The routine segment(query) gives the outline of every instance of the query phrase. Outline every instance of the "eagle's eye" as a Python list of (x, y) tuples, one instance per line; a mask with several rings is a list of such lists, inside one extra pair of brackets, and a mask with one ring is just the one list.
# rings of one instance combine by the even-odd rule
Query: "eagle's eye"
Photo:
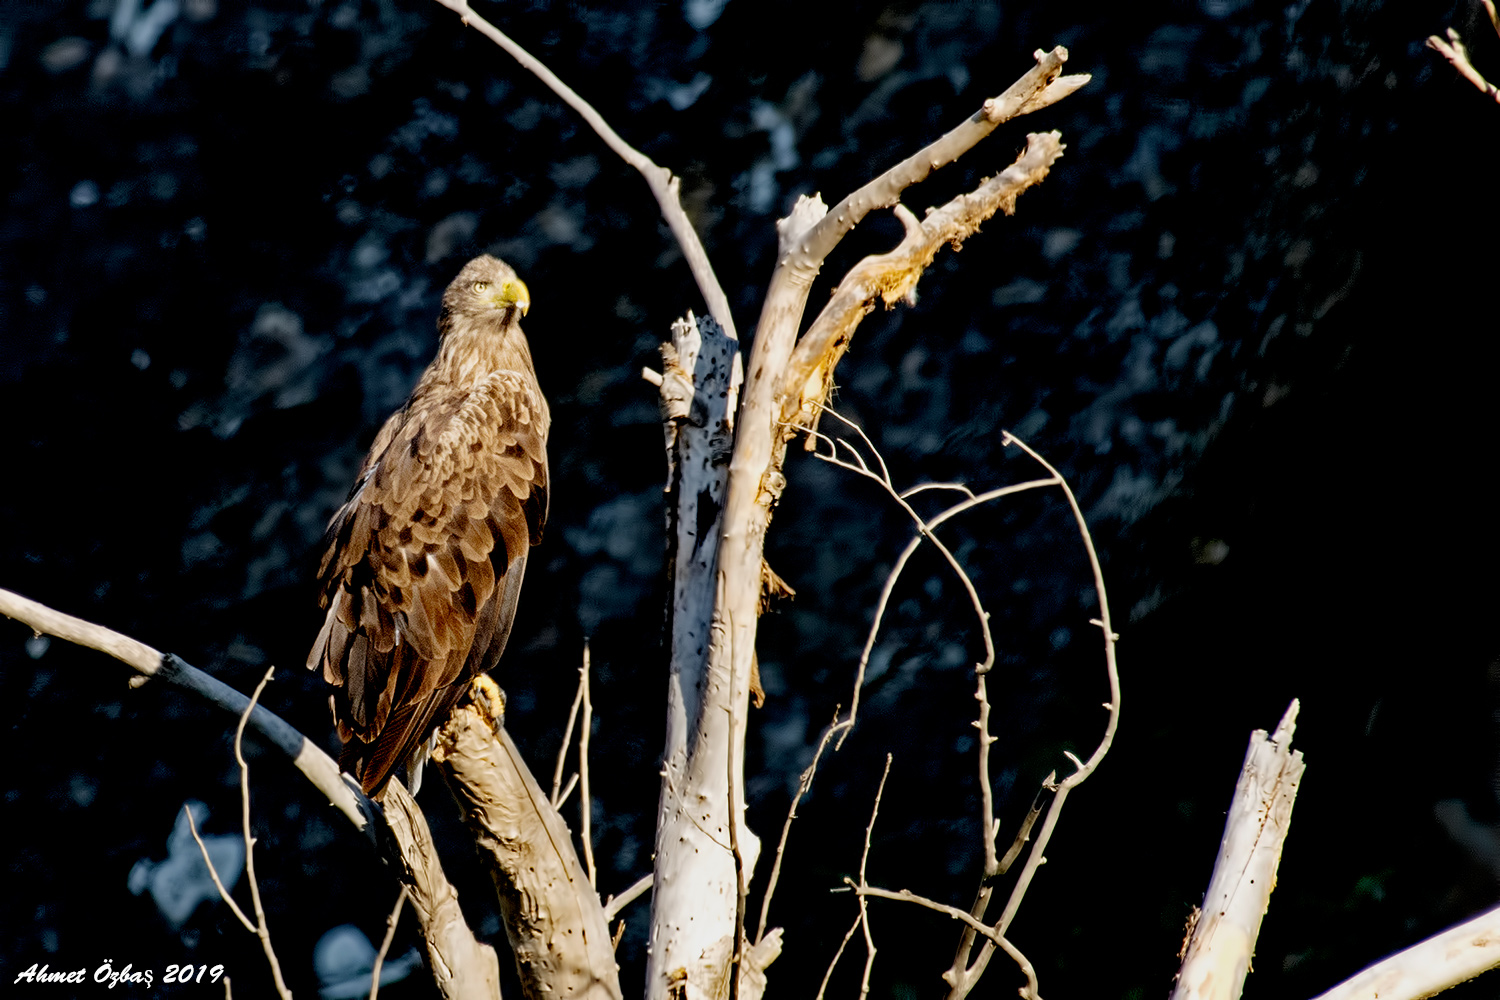
[(474, 292), (479, 293), (485, 292), (489, 287), (489, 282), (485, 281), (479, 281), (474, 283), (473, 288)]

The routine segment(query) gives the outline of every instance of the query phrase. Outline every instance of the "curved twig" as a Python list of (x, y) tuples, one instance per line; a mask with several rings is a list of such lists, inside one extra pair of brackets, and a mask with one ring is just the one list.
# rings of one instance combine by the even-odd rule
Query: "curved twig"
[[(1050, 785), (1054, 793), (1054, 798), (1000, 917), (994, 925), (996, 932), (1003, 935), (1014, 918), (1036, 872), (1045, 859), (1045, 853), (1069, 792), (1091, 775), (1110, 748), (1118, 726), (1121, 702), (1120, 685), (1115, 650), (1118, 634), (1113, 631), (1106, 588), (1098, 555), (1081, 508), (1072, 490), (1055, 468), (1024, 442), (1007, 431), (1002, 436), (1003, 445), (1015, 444), (1051, 474), (1063, 491), (1076, 522), (1089, 559), (1100, 607), (1100, 618), (1092, 620), (1102, 631), (1110, 698), (1106, 706), (1109, 714), (1104, 733), (1098, 745), (1086, 762), (1070, 754), (1076, 770), (1062, 780)], [(974, 963), (950, 989), (949, 998), (963, 997), (986, 966), (996, 945), (988, 940)]]
[(534, 74), (577, 113), (621, 159), (639, 171), (655, 196), (664, 219), (675, 236), (711, 314), (730, 338), (738, 338), (727, 300), (696, 231), (681, 205), (679, 197), (680, 179), (622, 139), (592, 106), (555, 75), (546, 65), (472, 9), (465, 0), (438, 0), (442, 5), (459, 14), (464, 24), (476, 29), (513, 57), (521, 66)]

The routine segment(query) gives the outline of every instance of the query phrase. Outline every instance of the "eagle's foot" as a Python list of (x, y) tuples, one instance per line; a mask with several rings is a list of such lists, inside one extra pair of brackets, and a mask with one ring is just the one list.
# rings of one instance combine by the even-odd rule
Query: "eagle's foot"
[(506, 699), (505, 693), (488, 674), (479, 674), (470, 681), (460, 705), (470, 707), (483, 718), (492, 731), (498, 734), (503, 727)]

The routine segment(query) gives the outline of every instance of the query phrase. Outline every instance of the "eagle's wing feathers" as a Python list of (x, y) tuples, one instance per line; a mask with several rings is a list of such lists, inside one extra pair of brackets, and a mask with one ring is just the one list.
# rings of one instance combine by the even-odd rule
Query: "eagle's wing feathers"
[(321, 582), (327, 617), (308, 661), (340, 688), (338, 713), (347, 763), (354, 763), (367, 789), (376, 788), (417, 749), (431, 723), (452, 706), (469, 678), (496, 662), (509, 635), (528, 547), (540, 538), (547, 510), (546, 409), (533, 379), (514, 370), (493, 371), (470, 389), (438, 384), (416, 397), (381, 430), (353, 494), (331, 523)]

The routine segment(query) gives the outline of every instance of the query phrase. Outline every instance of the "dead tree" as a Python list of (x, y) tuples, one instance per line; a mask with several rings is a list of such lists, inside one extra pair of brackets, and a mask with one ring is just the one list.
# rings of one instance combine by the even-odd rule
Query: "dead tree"
[[(643, 373), (658, 388), (666, 440), (670, 592), (667, 714), (653, 874), (618, 900), (601, 901), (595, 888), (585, 806), (582, 863), (559, 812), (561, 767), (548, 796), (503, 730), (503, 696), (483, 678), (441, 728), (435, 755), (494, 882), (526, 995), (611, 1000), (623, 996), (607, 922), (634, 894), (653, 889), (646, 997), (756, 1000), (768, 990), (767, 969), (781, 951), (781, 930), (768, 927), (765, 905), (753, 936), (746, 911), (749, 888), (763, 870), (761, 838), (745, 824), (744, 760), (758, 621), (766, 597), (783, 586), (763, 557), (766, 534), (785, 483), (782, 466), (788, 444), (800, 434), (821, 457), (878, 481), (915, 522), (915, 536), (892, 572), (855, 677), (850, 709), (826, 730), (817, 753), (837, 744), (854, 724), (864, 669), (892, 583), (918, 544), (935, 546), (966, 587), (985, 638), (986, 658), (975, 665), (984, 868), (973, 905), (965, 911), (918, 894), (870, 885), (863, 859), (853, 889), (859, 912), (844, 941), (862, 929), (866, 948), (863, 990), (868, 990), (876, 946), (867, 917), (870, 899), (886, 899), (943, 912), (960, 925), (953, 963), (944, 976), (952, 999), (968, 996), (996, 951), (1005, 951), (1026, 977), (1025, 997), (1041, 995), (1034, 968), (1005, 935), (1037, 870), (1068, 793), (1094, 772), (1113, 740), (1121, 703), (1114, 634), (1101, 569), (1076, 498), (1056, 470), (1014, 438), (1048, 475), (964, 498), (933, 518), (918, 517), (865, 438), (865, 450), (820, 428), (835, 370), (864, 316), (907, 300), (943, 245), (956, 248), (998, 213), (1011, 215), (1021, 194), (1045, 178), (1065, 149), (1057, 132), (1033, 133), (1014, 164), (919, 219), (900, 203), (905, 190), (961, 156), (1002, 123), (1060, 101), (1087, 82), (1088, 75), (1063, 76), (1066, 50), (1037, 51), (1035, 67), (948, 132), (829, 207), (819, 197), (801, 198), (778, 224), (779, 249), (747, 358), (724, 295), (678, 197), (678, 179), (625, 142), (593, 109), (543, 65), (459, 0), (440, 0), (540, 77), (646, 180), (698, 283), (708, 314), (679, 319), (662, 351), (662, 370)], [(1009, 850), (1001, 852), (990, 789), (987, 674), (995, 659), (983, 603), (935, 529), (974, 505), (1037, 487), (1060, 489), (1077, 521), (1098, 589), (1109, 715), (1096, 750), (1060, 779), (1053, 774)], [(0, 611), (37, 629), (108, 652), (150, 678), (187, 688), (235, 713), (285, 754), (354, 826), (391, 857), (421, 925), (433, 973), (444, 997), (498, 997), (496, 955), (465, 926), (418, 807), (396, 785), (381, 810), (316, 747), (270, 713), (174, 657), (0, 590)], [(1208, 914), (1188, 948), (1181, 995), (1228, 997), (1240, 987), (1203, 987), (1224, 964), (1242, 980), (1265, 895), (1230, 912)], [(803, 322), (809, 291), (829, 253), (870, 211), (892, 209), (905, 230), (898, 245), (852, 266), (811, 323)], [(1235, 810), (1283, 835), (1301, 762), (1287, 747), (1293, 712), (1270, 742), (1261, 733), (1246, 763), (1276, 758), (1285, 780)], [(1261, 893), (1267, 895), (1281, 841), (1250, 839)], [(1023, 866), (999, 915), (989, 914), (993, 880), (1018, 860)], [(1233, 952), (1213, 949), (1225, 927), (1241, 928)], [(1216, 874), (1208, 901), (1238, 891)], [(779, 846), (763, 895), (768, 906), (782, 856)], [(880, 803), (878, 793), (866, 833), (866, 853)], [(263, 918), (253, 930), (271, 947)], [(586, 670), (579, 700), (587, 706)]]

